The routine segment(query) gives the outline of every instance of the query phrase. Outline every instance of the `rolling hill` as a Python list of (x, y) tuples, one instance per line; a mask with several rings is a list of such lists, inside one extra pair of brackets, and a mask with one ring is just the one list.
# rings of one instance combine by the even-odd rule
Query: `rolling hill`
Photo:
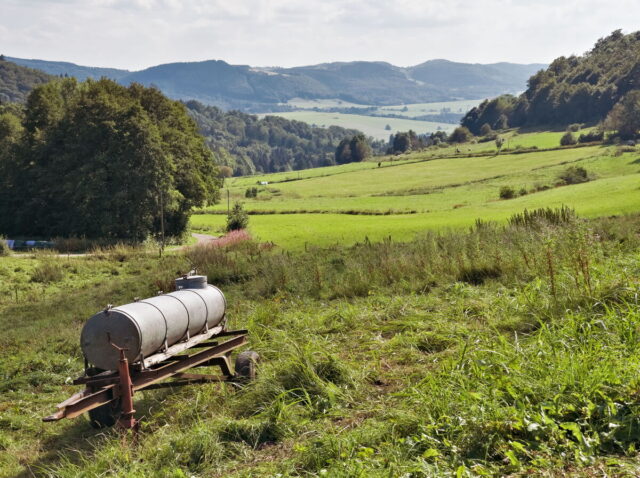
[(136, 72), (107, 68), (86, 67), (70, 63), (7, 58), (18, 64), (40, 69), (51, 74), (73, 76), (81, 79), (105, 76), (125, 84), (136, 82), (146, 85), (154, 85), (173, 98), (188, 100), (193, 99), (227, 109), (231, 108), (257, 112), (275, 111), (282, 108), (280, 104), (294, 98), (315, 99), (334, 98), (359, 104), (382, 105), (490, 97), (506, 93), (516, 93), (525, 89), (527, 78), (546, 65), (501, 63), (487, 65), (459, 63), (443, 60), (431, 60), (416, 66), (404, 68), (384, 62), (338, 62), (290, 68), (269, 67), (262, 68), (245, 65), (232, 65), (219, 59), (197, 62), (171, 63), (155, 66)]
[(640, 31), (624, 34), (618, 29), (608, 36), (598, 40), (590, 51), (580, 56), (562, 56), (555, 59), (547, 69), (539, 71), (529, 79), (527, 90), (517, 97), (508, 94), (483, 103), (469, 111), (461, 123), (477, 134), (484, 123), (492, 125), (504, 114), (510, 126), (566, 125), (572, 123), (595, 123), (604, 119), (616, 104), (630, 92), (640, 90)]

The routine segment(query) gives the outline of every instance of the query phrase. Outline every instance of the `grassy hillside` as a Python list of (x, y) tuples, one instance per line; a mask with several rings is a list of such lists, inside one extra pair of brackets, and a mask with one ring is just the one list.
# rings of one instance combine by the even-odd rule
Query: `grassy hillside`
[[(295, 111), (293, 112), (279, 112), (270, 114), (283, 117), (292, 120), (302, 121), (314, 125), (326, 127), (332, 126), (339, 126), (344, 128), (355, 129), (362, 131), (368, 136), (387, 141), (390, 135), (399, 131), (408, 131), (410, 128), (418, 133), (434, 132), (441, 129), (449, 133), (455, 128), (455, 125), (444, 123), (439, 123), (424, 121), (418, 121), (409, 119), (377, 117), (370, 116), (349, 114), (326, 112), (304, 111)], [(388, 124), (391, 129), (384, 129)]]
[[(503, 221), (515, 212), (527, 209), (568, 205), (587, 217), (628, 213), (640, 211), (640, 166), (637, 152), (601, 146), (519, 152), (523, 147), (557, 147), (561, 133), (548, 132), (510, 135), (509, 143), (511, 150), (497, 155), (493, 142), (462, 146), (460, 155), (451, 147), (386, 158), (379, 167), (376, 161), (273, 175), (230, 179), (227, 185), (231, 201), (242, 201), (248, 211), (255, 213), (250, 219), (250, 229), (261, 240), (274, 242), (282, 247), (298, 249), (308, 244), (352, 243), (391, 237), (395, 240), (410, 240), (422, 230), (470, 226), (478, 219)], [(224, 214), (199, 214), (191, 217), (194, 230), (216, 234), (225, 222)], [(560, 175), (571, 166), (585, 168), (593, 180), (584, 183), (556, 187)], [(508, 200), (499, 199), (500, 189), (507, 186), (527, 194)], [(244, 195), (248, 187), (258, 187), (258, 198), (246, 199)], [(223, 202), (207, 212), (226, 213), (227, 203)], [(265, 186), (256, 184), (263, 181), (270, 182)]]
[[(637, 368), (640, 364), (638, 297), (640, 290), (640, 219), (639, 215), (585, 222), (571, 216), (548, 214), (503, 228), (482, 224), (470, 231), (450, 233), (424, 232), (412, 243), (381, 242), (287, 254), (248, 243), (231, 249), (207, 248), (162, 257), (120, 247), (77, 259), (47, 255), (0, 258), (0, 348), (0, 476), (246, 477), (277, 476), (387, 477), (392, 476), (636, 476), (638, 468), (637, 444), (640, 439)], [(55, 405), (79, 389), (68, 384), (83, 368), (78, 339), (84, 321), (107, 303), (119, 304), (167, 290), (172, 278), (195, 265), (226, 293), (232, 327), (248, 327), (251, 347), (263, 356), (258, 381), (241, 389), (213, 384), (135, 394), (137, 415), (144, 418), (139, 438), (113, 430), (93, 431), (85, 418), (45, 424), (39, 418), (52, 412)]]

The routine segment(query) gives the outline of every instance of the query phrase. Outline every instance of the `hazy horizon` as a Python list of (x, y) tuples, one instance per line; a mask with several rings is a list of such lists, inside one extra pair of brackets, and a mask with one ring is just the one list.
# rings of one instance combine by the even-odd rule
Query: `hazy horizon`
[(401, 66), (412, 66), (435, 58), (468, 63), (548, 63), (558, 56), (584, 53), (600, 38), (619, 28), (626, 32), (636, 29), (633, 19), (640, 11), (640, 3), (622, 0), (613, 8), (606, 2), (598, 0), (568, 1), (561, 4), (550, 0), (480, 0), (475, 2), (438, 0), (346, 1), (333, 0), (301, 2), (286, 0), (249, 0), (231, 5), (224, 1), (179, 0), (0, 0), (0, 53), (12, 57), (70, 62), (82, 65), (136, 70), (167, 63), (218, 60), (237, 65), (292, 67), (340, 61), (382, 61)]

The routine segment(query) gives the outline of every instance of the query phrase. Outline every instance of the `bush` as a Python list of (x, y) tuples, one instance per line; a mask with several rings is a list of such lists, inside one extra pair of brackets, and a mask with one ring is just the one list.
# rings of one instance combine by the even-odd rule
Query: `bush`
[(38, 267), (36, 267), (31, 276), (31, 282), (41, 283), (45, 284), (60, 281), (64, 275), (61, 267), (58, 263), (51, 261), (46, 261), (41, 263)]
[(236, 202), (232, 209), (227, 217), (227, 221), (226, 230), (227, 232), (236, 230), (245, 229), (248, 225), (249, 218), (247, 213), (244, 209), (241, 203)]
[(561, 137), (560, 142), (562, 146), (574, 145), (578, 142), (572, 132), (568, 131)]
[(4, 256), (8, 255), (10, 251), (8, 246), (6, 242), (4, 237), (0, 236), (0, 256)]
[(541, 208), (529, 211), (525, 209), (522, 213), (518, 213), (511, 216), (508, 221), (509, 225), (513, 226), (528, 227), (540, 225), (541, 223), (545, 223), (555, 225), (569, 224), (575, 221), (577, 217), (574, 209), (572, 209), (566, 206), (554, 209), (548, 208)]
[(247, 188), (245, 192), (245, 197), (248, 198), (256, 198), (258, 194), (258, 190), (257, 187), (250, 187), (252, 188)]
[(511, 199), (515, 197), (516, 197), (516, 193), (515, 189), (509, 186), (502, 186), (500, 189), (499, 195), (500, 199)]
[(582, 167), (571, 166), (561, 173), (560, 173), (558, 177), (562, 184), (569, 185), (573, 184), (577, 184), (586, 182), (590, 180), (588, 173), (586, 169)]
[(469, 129), (463, 126), (459, 126), (453, 131), (449, 137), (449, 143), (464, 143), (469, 141), (473, 136)]
[(580, 134), (578, 141), (580, 143), (586, 143), (599, 141), (603, 141), (604, 137), (604, 132), (601, 130), (593, 130), (587, 133)]
[(577, 132), (581, 129), (582, 125), (579, 123), (573, 123), (575, 124), (570, 124), (567, 128), (567, 132)]

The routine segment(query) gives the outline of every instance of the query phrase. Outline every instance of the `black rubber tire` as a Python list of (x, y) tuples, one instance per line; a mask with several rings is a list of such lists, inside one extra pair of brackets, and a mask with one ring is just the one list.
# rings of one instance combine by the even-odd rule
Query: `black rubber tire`
[(118, 399), (91, 410), (88, 413), (91, 426), (96, 429), (108, 428), (114, 426), (117, 422), (121, 414), (121, 400)]
[(253, 351), (243, 351), (236, 357), (234, 371), (235, 369), (235, 378), (240, 381), (250, 381), (255, 380), (257, 373), (257, 365), (260, 359), (259, 355)]

